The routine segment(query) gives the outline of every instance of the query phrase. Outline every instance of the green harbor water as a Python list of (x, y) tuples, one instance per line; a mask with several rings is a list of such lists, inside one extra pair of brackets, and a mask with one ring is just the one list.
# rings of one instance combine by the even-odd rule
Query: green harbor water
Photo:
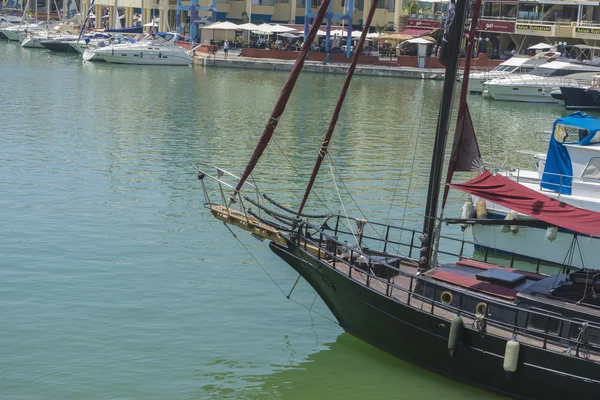
[[(204, 198), (192, 164), (203, 162), (240, 174), (287, 76), (284, 72), (127, 66), (82, 62), (78, 57), (22, 48), (13, 42), (0, 41), (0, 83), (2, 98), (0, 118), (0, 308), (0, 399), (25, 399), (495, 399), (499, 397), (451, 381), (401, 361), (344, 333), (307, 283), (301, 281), (288, 301), (281, 292), (289, 293), (297, 276), (261, 242), (238, 230), (235, 237), (203, 207)], [(341, 210), (340, 196), (348, 214), (361, 210), (372, 220), (387, 221), (408, 227), (420, 227), (442, 82), (357, 76), (352, 85), (338, 124), (331, 152), (332, 166), (325, 162), (309, 210)], [(288, 206), (297, 206), (344, 76), (303, 74), (272, 142), (253, 176), (257, 186)], [(554, 119), (566, 113), (560, 106), (494, 102), (475, 96), (469, 99), (484, 158), (489, 165), (526, 165), (516, 150), (545, 151), (545, 144), (536, 140), (534, 132), (549, 129)], [(457, 215), (465, 198), (452, 192), (447, 214)], [(338, 172), (339, 198), (332, 182), (332, 169)], [(458, 237), (464, 234), (451, 226), (445, 233)]]

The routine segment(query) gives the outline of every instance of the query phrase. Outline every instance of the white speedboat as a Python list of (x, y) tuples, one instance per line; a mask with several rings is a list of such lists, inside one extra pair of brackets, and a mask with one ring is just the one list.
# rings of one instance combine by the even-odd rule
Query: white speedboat
[(538, 66), (554, 60), (560, 56), (560, 53), (554, 52), (545, 52), (532, 57), (518, 56), (513, 57), (500, 64), (491, 70), (482, 72), (474, 72), (470, 74), (469, 83), (469, 91), (472, 93), (482, 93), (485, 88), (484, 83), (489, 80), (506, 78), (515, 75), (528, 74)]
[(177, 35), (172, 33), (159, 33), (145, 36), (142, 40), (132, 43), (120, 43), (98, 48), (84, 52), (83, 60), (97, 59), (111, 63), (129, 64), (146, 65), (165, 65), (180, 66), (189, 65), (194, 61), (184, 48), (174, 45)]
[[(516, 182), (533, 190), (586, 210), (600, 211), (600, 119), (578, 112), (556, 120), (550, 140), (547, 154), (539, 154), (531, 153), (536, 161), (537, 170), (517, 169), (504, 173)], [(541, 228), (511, 225), (509, 220), (504, 226), (480, 224), (473, 224), (472, 231), (474, 239), (479, 248), (546, 260), (561, 264), (566, 261), (570, 265), (578, 267), (592, 267), (600, 258), (600, 239), (582, 235), (576, 235), (572, 232), (561, 228)], [(492, 220), (517, 218), (524, 219), (530, 218), (513, 212), (506, 208), (487, 203), (487, 219)]]
[(489, 96), (497, 100), (529, 102), (544, 103), (557, 103), (558, 101), (552, 97), (551, 92), (562, 86), (567, 86), (580, 85), (589, 81), (593, 75), (600, 73), (600, 65), (589, 62), (578, 62), (571, 60), (559, 60), (538, 66), (529, 74), (511, 76), (499, 79), (493, 79), (484, 83)]

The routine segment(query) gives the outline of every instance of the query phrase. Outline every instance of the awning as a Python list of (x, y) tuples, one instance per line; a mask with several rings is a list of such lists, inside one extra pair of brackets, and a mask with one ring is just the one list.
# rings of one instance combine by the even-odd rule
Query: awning
[(429, 34), (436, 29), (423, 29), (413, 28), (409, 28), (404, 30), (399, 34), (409, 35), (413, 37), (417, 37)]
[(502, 175), (492, 175), (489, 171), (485, 172), (473, 179), (462, 184), (448, 184), (454, 188), (466, 192), (494, 203), (553, 225), (586, 235), (600, 237), (600, 213), (576, 207), (552, 198), (528, 188)]

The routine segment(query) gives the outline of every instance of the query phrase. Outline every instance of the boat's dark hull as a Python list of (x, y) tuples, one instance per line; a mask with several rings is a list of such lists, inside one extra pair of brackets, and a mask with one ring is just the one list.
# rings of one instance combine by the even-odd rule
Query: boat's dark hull
[(598, 90), (589, 89), (577, 87), (560, 87), (566, 110), (600, 110), (600, 96)]
[(271, 243), (271, 249), (304, 277), (325, 302), (345, 330), (395, 356), (453, 379), (516, 398), (531, 399), (587, 399), (598, 398), (600, 383), (600, 365), (577, 358), (521, 344), (518, 368), (515, 373), (507, 373), (503, 368), (506, 339), (477, 331), (465, 327), (461, 347), (454, 357), (450, 357), (447, 347), (449, 331), (449, 321), (441, 317), (407, 305), (364, 286), (328, 266), (291, 243), (289, 248)]
[(80, 54), (78, 52), (71, 47), (70, 43), (66, 42), (56, 41), (41, 41), (40, 44), (47, 49), (52, 51), (59, 52), (78, 54)]

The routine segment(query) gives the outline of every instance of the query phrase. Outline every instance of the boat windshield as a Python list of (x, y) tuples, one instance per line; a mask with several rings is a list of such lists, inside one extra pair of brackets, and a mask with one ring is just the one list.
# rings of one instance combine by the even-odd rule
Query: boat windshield
[(555, 75), (558, 70), (551, 68), (547, 68), (543, 66), (541, 66), (534, 68), (530, 73), (531, 75), (540, 76), (550, 76)]
[(515, 71), (520, 67), (516, 66), (506, 66), (500, 65), (496, 67), (490, 72), (501, 72), (510, 73)]

